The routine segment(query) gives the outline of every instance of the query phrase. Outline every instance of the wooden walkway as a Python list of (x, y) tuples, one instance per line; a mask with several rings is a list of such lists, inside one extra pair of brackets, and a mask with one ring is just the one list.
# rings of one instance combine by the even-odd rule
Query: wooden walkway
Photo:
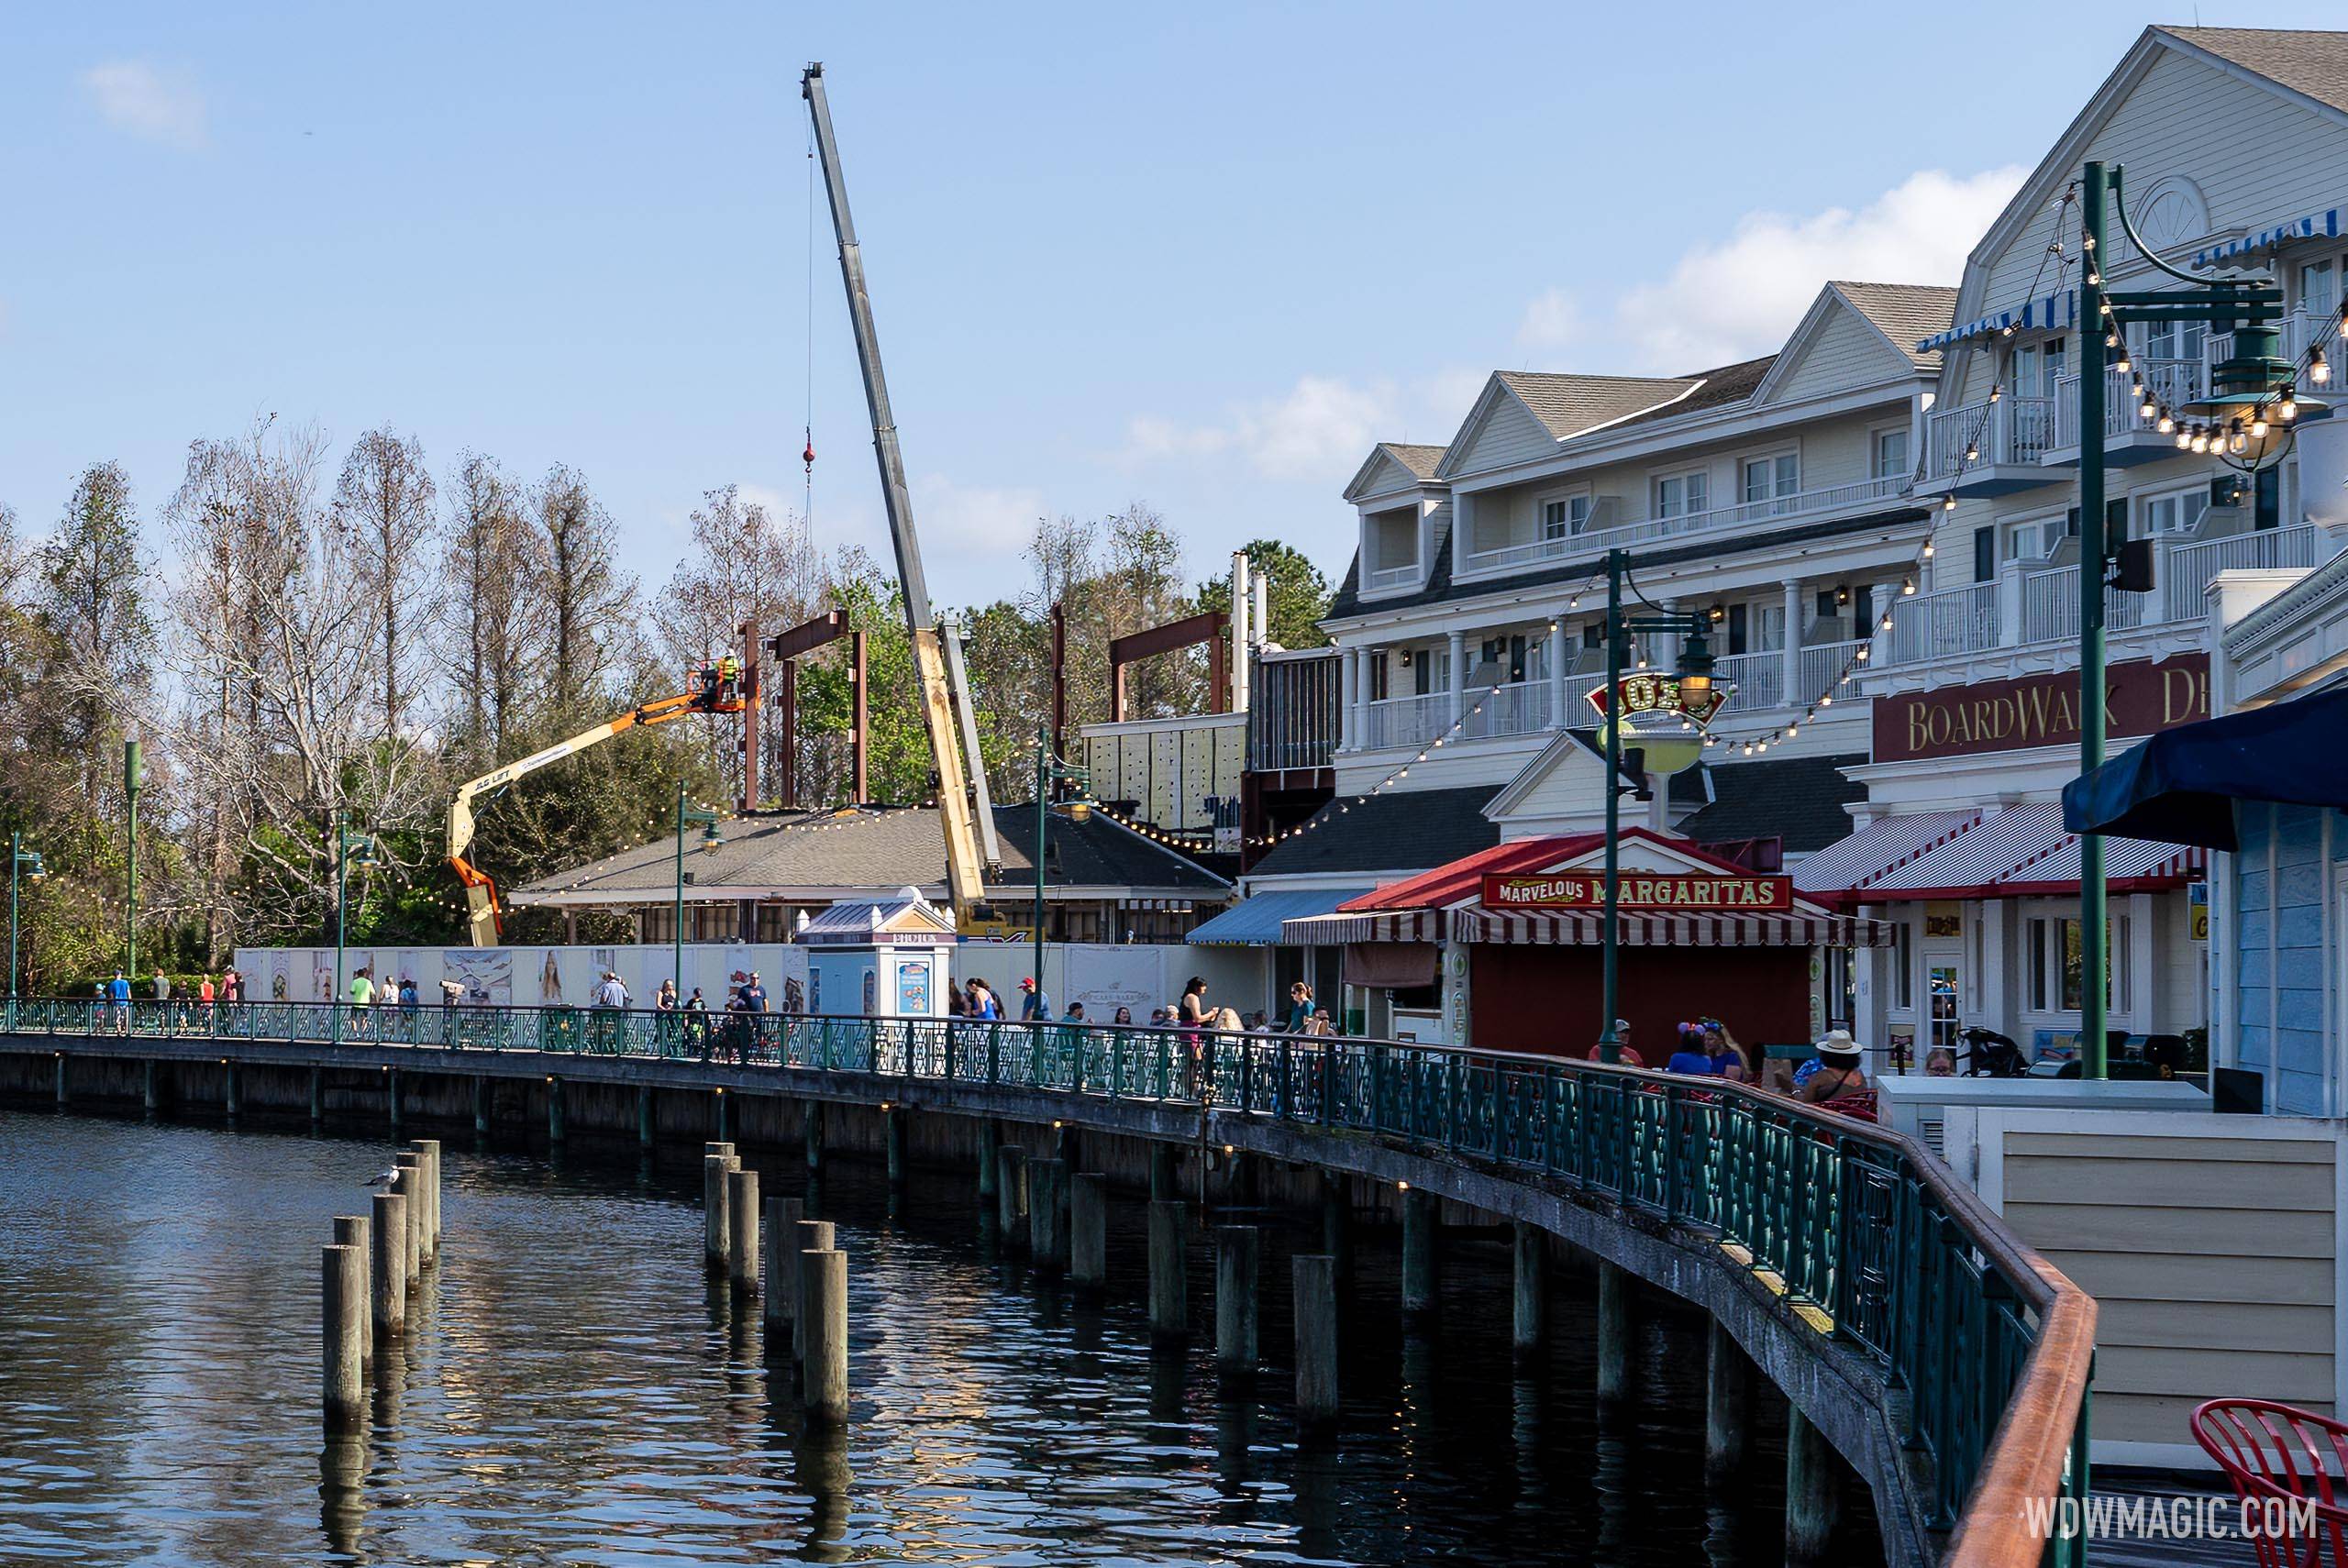
[[(2176, 1539), (2165, 1535), (2152, 1534), (2123, 1538), (2103, 1537), (2088, 1542), (2088, 1562), (2095, 1568), (2259, 1568), (2255, 1545), (2245, 1540)], [(2215, 1499), (2212, 1511), (2231, 1526), (2236, 1518), (2232, 1496), (2219, 1477), (2196, 1474), (2167, 1474), (2146, 1472), (2103, 1474), (2094, 1475), (2096, 1498), (2167, 1500), (2181, 1497)]]

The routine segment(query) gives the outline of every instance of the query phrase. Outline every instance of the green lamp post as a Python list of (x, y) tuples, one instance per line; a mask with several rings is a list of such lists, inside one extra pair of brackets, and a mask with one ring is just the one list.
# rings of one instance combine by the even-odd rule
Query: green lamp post
[(19, 876), (37, 882), (45, 878), (45, 865), (40, 853), (25, 849), (21, 832), (12, 831), (10, 837), (10, 906), (9, 966), (7, 995), (12, 1009), (17, 994), (18, 922), (19, 909)]
[(1090, 811), (1089, 770), (1066, 763), (1055, 755), (1048, 726), (1038, 726), (1036, 743), (1036, 837), (1034, 859), (1033, 937), (1035, 995), (1040, 999), (1045, 995), (1045, 968), (1047, 856), (1049, 813), (1054, 783), (1062, 779), (1087, 786), (1083, 795), (1069, 805), (1072, 814), (1084, 814)]
[(724, 845), (718, 812), (688, 806), (686, 783), (681, 778), (677, 784), (674, 827), (675, 845), (674, 925), (672, 932), (672, 986), (678, 994), (680, 1007), (682, 1001), (681, 955), (684, 904), (683, 892), (688, 875), (685, 869), (686, 838), (688, 827), (700, 826), (703, 828), (699, 845), (703, 854), (714, 856)]
[(379, 863), (376, 842), (370, 834), (349, 827), (342, 812), (338, 809), (333, 824), (337, 880), (336, 905), (336, 957), (332, 1002), (333, 1039), (338, 1044), (342, 1038), (343, 1005), (346, 999), (344, 971), (347, 933), (347, 903), (348, 868), (354, 863), (369, 867)]
[(1607, 554), (1608, 597), (1605, 617), (1607, 718), (1604, 746), (1608, 778), (1605, 789), (1604, 920), (1602, 941), (1602, 1015), (1599, 1060), (1608, 1064), (1619, 1063), (1621, 1045), (1616, 1031), (1619, 1001), (1620, 816), (1622, 738), (1625, 719), (1621, 690), (1632, 636), (1638, 634), (1678, 635), (1684, 638), (1678, 666), (1678, 700), (1684, 712), (1693, 707), (1710, 712), (1713, 662), (1705, 635), (1710, 624), (1704, 613), (1666, 612), (1648, 604), (1646, 614), (1628, 611), (1622, 602), (1631, 566), (1630, 553), (1617, 547)]

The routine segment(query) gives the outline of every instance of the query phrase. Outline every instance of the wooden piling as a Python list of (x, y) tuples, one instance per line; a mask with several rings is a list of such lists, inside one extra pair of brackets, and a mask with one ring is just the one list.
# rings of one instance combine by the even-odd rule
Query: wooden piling
[(335, 1245), (350, 1247), (359, 1254), (368, 1287), (361, 1304), (361, 1313), (368, 1320), (368, 1326), (361, 1335), (361, 1367), (372, 1359), (374, 1336), (371, 1331), (371, 1279), (373, 1253), (371, 1218), (366, 1215), (338, 1215), (332, 1220)]
[(803, 1140), (806, 1166), (811, 1175), (820, 1175), (823, 1166), (825, 1140), (825, 1112), (823, 1103), (812, 1100), (805, 1103)]
[(730, 1153), (734, 1135), (735, 1109), (724, 1088), (714, 1089), (714, 1119), (717, 1140), (726, 1143)]
[(1839, 1517), (1839, 1487), (1834, 1451), (1816, 1428), (1798, 1408), (1789, 1408), (1786, 1446), (1786, 1558), (1789, 1563), (1811, 1563), (1823, 1562)]
[(1153, 1337), (1161, 1341), (1177, 1341), (1187, 1337), (1186, 1205), (1180, 1200), (1152, 1200), (1148, 1211), (1148, 1276), (1149, 1324)]
[(771, 1197), (764, 1199), (763, 1248), (764, 1253), (763, 1320), (770, 1334), (779, 1330), (786, 1332), (795, 1313), (798, 1289), (797, 1253), (797, 1227), (803, 1218), (803, 1199)]
[(807, 1254), (833, 1251), (836, 1234), (832, 1221), (803, 1220), (795, 1227), (796, 1236), (793, 1249), (796, 1258), (798, 1293), (792, 1324), (792, 1354), (794, 1361), (803, 1363), (806, 1354), (808, 1328), (806, 1305), (809, 1299), (810, 1286), (805, 1276)]
[(1067, 1177), (1066, 1166), (1057, 1160), (1047, 1159), (1029, 1162), (1026, 1167), (1028, 1183), (1030, 1252), (1038, 1269), (1050, 1275), (1066, 1272), (1070, 1253), (1062, 1198)]
[(1299, 1423), (1309, 1426), (1333, 1422), (1339, 1414), (1336, 1288), (1337, 1277), (1336, 1258), (1324, 1254), (1294, 1254), (1291, 1264), (1296, 1373), (1296, 1399)]
[(54, 1098), (56, 1108), (61, 1110), (68, 1109), (70, 1101), (68, 1059), (63, 1052), (54, 1053)]
[(323, 1419), (329, 1429), (345, 1431), (358, 1428), (363, 1420), (366, 1315), (368, 1299), (367, 1260), (360, 1249), (349, 1244), (330, 1244), (322, 1248)]
[(1342, 1280), (1348, 1271), (1351, 1247), (1350, 1228), (1350, 1199), (1346, 1176), (1324, 1170), (1321, 1174), (1321, 1206), (1322, 1252), (1331, 1257), (1338, 1277)]
[(436, 1264), (440, 1249), (441, 1229), (442, 1144), (437, 1139), (415, 1140), (413, 1146), (424, 1156), (426, 1209), (422, 1229), (423, 1254), (426, 1261)]
[(324, 1068), (313, 1066), (308, 1071), (307, 1096), (308, 1119), (314, 1126), (322, 1122), (324, 1118)]
[(1617, 1406), (1628, 1399), (1634, 1354), (1631, 1287), (1628, 1273), (1616, 1264), (1602, 1261), (1598, 1264), (1597, 1338), (1597, 1399), (1601, 1406)]
[(1717, 1318), (1709, 1321), (1707, 1351), (1706, 1430), (1704, 1474), (1708, 1484), (1722, 1485), (1734, 1481), (1742, 1472), (1748, 1453), (1750, 1422), (1756, 1368)]
[(806, 1416), (812, 1424), (829, 1426), (844, 1425), (848, 1415), (847, 1256), (842, 1251), (828, 1248), (805, 1252), (801, 1260), (802, 1301), (798, 1318), (805, 1340), (802, 1363), (802, 1392)]
[(405, 1198), (404, 1236), (404, 1280), (411, 1292), (419, 1286), (422, 1263), (422, 1226), (424, 1205), (421, 1156), (411, 1150), (404, 1150), (394, 1155), (394, 1165), (398, 1172), (396, 1189)]
[(1069, 1235), (1071, 1280), (1080, 1289), (1096, 1292), (1106, 1286), (1106, 1177), (1099, 1173), (1079, 1173), (1071, 1176)]
[(704, 1143), (704, 1157), (714, 1155), (731, 1155), (737, 1153), (736, 1145), (731, 1141), (712, 1141)]
[(405, 1322), (406, 1282), (405, 1265), (406, 1196), (395, 1190), (377, 1193), (372, 1199), (372, 1220), (371, 1242), (372, 1321), (375, 1334), (389, 1339), (404, 1334)]
[(979, 1172), (978, 1191), (982, 1208), (997, 1198), (999, 1176), (998, 1165), (1000, 1143), (1000, 1129), (994, 1120), (990, 1118), (980, 1121), (979, 1140)]
[(146, 1117), (154, 1118), (160, 1114), (161, 1101), (160, 1066), (154, 1059), (144, 1059), (142, 1063), (142, 1108)]
[(1259, 1231), (1254, 1226), (1221, 1226), (1215, 1230), (1215, 1352), (1218, 1369), (1226, 1378), (1252, 1376), (1258, 1359), (1258, 1281), (1260, 1249)]
[(547, 1080), (548, 1100), (548, 1132), (550, 1144), (560, 1144), (566, 1141), (566, 1124), (564, 1086), (562, 1078), (550, 1077)]
[(1149, 1151), (1149, 1198), (1153, 1201), (1175, 1200), (1179, 1196), (1177, 1182), (1176, 1152), (1172, 1145), (1161, 1142), (1151, 1143)]
[[(225, 1064), (224, 1110), (227, 1117), (232, 1121), (238, 1119), (242, 1112), (241, 1069), (238, 1064), (232, 1061)], [(59, 1062), (60, 1073), (60, 1105), (63, 1106), (63, 1059), (61, 1055)]]
[(1406, 1320), (1423, 1321), (1434, 1316), (1437, 1303), (1437, 1250), (1439, 1210), (1435, 1197), (1417, 1187), (1403, 1192), (1401, 1280), (1401, 1311)]
[(486, 1138), (491, 1132), (493, 1099), (493, 1089), (489, 1079), (484, 1076), (477, 1076), (472, 1079), (471, 1097), (474, 1131), (477, 1138)]
[(903, 1107), (892, 1106), (883, 1110), (884, 1139), (887, 1181), (892, 1190), (903, 1188), (906, 1177), (906, 1153), (908, 1111)]
[(729, 1229), (729, 1284), (735, 1296), (755, 1295), (759, 1288), (761, 1277), (759, 1176), (756, 1170), (735, 1170), (726, 1175)]
[(739, 1158), (731, 1153), (704, 1155), (704, 1255), (706, 1267), (713, 1273), (725, 1273), (731, 1242), (727, 1177), (741, 1169)]
[(387, 1088), (387, 1106), (390, 1133), (396, 1140), (401, 1134), (403, 1089), (401, 1072), (396, 1068), (389, 1068), (385, 1074)]
[(998, 1150), (997, 1193), (999, 1227), (1003, 1246), (1015, 1251), (1024, 1246), (1028, 1239), (1026, 1226), (1031, 1198), (1024, 1149), (1013, 1144), (1002, 1144)]
[(655, 1111), (654, 1090), (648, 1086), (638, 1088), (637, 1094), (637, 1121), (639, 1148), (642, 1153), (648, 1154), (655, 1149), (657, 1124)]
[(1513, 1291), (1512, 1347), (1518, 1358), (1530, 1357), (1540, 1349), (1545, 1335), (1546, 1273), (1545, 1233), (1524, 1220), (1516, 1222), (1512, 1231)]

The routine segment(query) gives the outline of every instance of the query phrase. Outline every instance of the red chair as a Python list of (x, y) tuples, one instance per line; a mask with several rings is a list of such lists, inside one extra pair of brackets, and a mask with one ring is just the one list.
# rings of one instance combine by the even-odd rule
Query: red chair
[[(2225, 1473), (2245, 1507), (2244, 1524), (2260, 1531), (2253, 1540), (2261, 1568), (2348, 1568), (2348, 1425), (2272, 1400), (2222, 1399), (2202, 1403), (2192, 1414), (2189, 1424), (2195, 1439)], [(2305, 1503), (2313, 1504), (2311, 1522)], [(2300, 1501), (2298, 1509), (2282, 1506)]]

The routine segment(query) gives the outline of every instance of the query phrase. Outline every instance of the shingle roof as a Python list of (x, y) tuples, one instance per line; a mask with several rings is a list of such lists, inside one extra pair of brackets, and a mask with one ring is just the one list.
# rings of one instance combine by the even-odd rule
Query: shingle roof
[[(725, 843), (714, 856), (689, 847), (687, 866), (698, 889), (749, 889), (741, 895), (824, 898), (841, 889), (890, 894), (906, 886), (941, 894), (947, 876), (943, 832), (935, 807), (903, 807), (841, 812), (800, 812), (733, 819), (720, 825)], [(1229, 885), (1192, 862), (1095, 813), (1082, 821), (1055, 814), (1050, 830), (1048, 870), (1052, 883), (1065, 887), (1146, 888), (1219, 897)], [(673, 841), (663, 838), (514, 890), (515, 901), (559, 903), (566, 893), (641, 892), (670, 896), (676, 878)], [(1033, 885), (1034, 808), (1004, 805), (995, 812), (1003, 866), (991, 887)]]
[(1436, 466), (1447, 448), (1444, 446), (1380, 442), (1381, 448), (1391, 455), (1416, 477), (1425, 480), (1433, 479)]
[(2161, 26), (2153, 29), (2226, 60), (2333, 108), (2348, 111), (2348, 32)]
[(1678, 417), (1748, 401), (1778, 357), (1772, 355), (1692, 373), (1681, 380), (1697, 383), (1696, 390), (1681, 400), (1622, 420), (1617, 428)]
[(1500, 371), (1497, 378), (1528, 407), (1552, 434), (1562, 440), (1656, 408), (1689, 392), (1696, 384), (1693, 378), (1615, 376)]
[(1480, 813), (1501, 786), (1493, 785), (1436, 790), (1385, 792), (1361, 800), (1342, 796), (1317, 814), (1312, 830), (1284, 840), (1249, 871), (1251, 876), (1341, 872), (1397, 873), (1428, 869), (1497, 844), (1500, 829)]
[(1853, 830), (1853, 821), (1844, 806), (1866, 798), (1866, 787), (1844, 777), (1839, 770), (1866, 764), (1866, 754), (1782, 758), (1725, 764), (1709, 768), (1715, 800), (1676, 824), (1677, 830), (1703, 844), (1778, 836), (1787, 853), (1808, 854), (1847, 836)]
[(1906, 353), (1919, 369), (1936, 369), (1942, 358), (1938, 352), (1918, 353), (1914, 346), (1921, 340), (1946, 329), (1953, 324), (1958, 290), (1953, 286), (1895, 284), (1837, 281), (1830, 285)]

